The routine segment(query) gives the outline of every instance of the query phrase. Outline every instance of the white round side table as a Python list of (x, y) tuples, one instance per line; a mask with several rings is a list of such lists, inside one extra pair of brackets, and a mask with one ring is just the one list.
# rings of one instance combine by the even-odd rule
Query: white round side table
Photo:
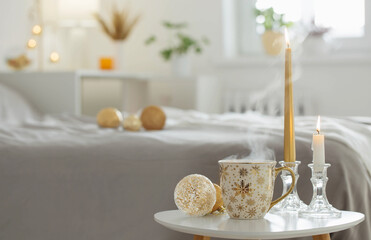
[(230, 219), (227, 214), (217, 215), (209, 215), (202, 217), (192, 217), (187, 215), (179, 210), (171, 210), (157, 213), (154, 216), (155, 221), (164, 226), (170, 229), (177, 231), (194, 235), (194, 240), (206, 240), (212, 237), (235, 239), (277, 239), (298, 237), (311, 236), (316, 240), (325, 239), (330, 239), (329, 233), (344, 230), (352, 227), (358, 224), (364, 220), (364, 214), (356, 212), (342, 211), (342, 217), (331, 219), (303, 218), (292, 214), (278, 215), (268, 213), (262, 220), (240, 220)]

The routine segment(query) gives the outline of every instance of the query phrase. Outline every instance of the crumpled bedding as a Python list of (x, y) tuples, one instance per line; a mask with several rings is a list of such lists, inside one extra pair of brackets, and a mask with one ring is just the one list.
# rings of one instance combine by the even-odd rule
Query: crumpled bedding
[[(283, 118), (263, 116), (256, 113), (212, 115), (191, 111), (183, 111), (175, 109), (166, 109), (168, 119), (166, 127), (163, 131), (126, 132), (121, 129), (100, 129), (93, 118), (66, 115), (46, 116), (40, 121), (28, 121), (18, 126), (4, 124), (0, 124), (0, 233), (0, 239), (16, 240), (29, 239), (81, 240), (86, 239), (190, 239), (187, 235), (167, 230), (153, 221), (153, 213), (176, 208), (173, 199), (173, 191), (178, 181), (187, 174), (196, 173), (205, 175), (218, 184), (218, 160), (234, 155), (283, 160)], [(326, 137), (326, 162), (331, 163), (327, 193), (329, 201), (338, 209), (357, 211), (366, 214), (366, 220), (358, 226), (345, 231), (332, 234), (332, 240), (355, 239), (369, 239), (371, 235), (371, 224), (368, 218), (370, 214), (371, 180), (370, 176), (371, 162), (371, 118), (334, 118), (322, 117), (321, 128)], [(299, 169), (298, 192), (304, 202), (309, 203), (312, 195), (312, 187), (310, 181), (310, 170), (306, 165), (312, 161), (311, 142), (316, 123), (317, 117), (297, 117), (295, 121), (297, 157), (302, 163)], [(278, 178), (275, 191), (275, 197), (281, 194), (281, 187)]]

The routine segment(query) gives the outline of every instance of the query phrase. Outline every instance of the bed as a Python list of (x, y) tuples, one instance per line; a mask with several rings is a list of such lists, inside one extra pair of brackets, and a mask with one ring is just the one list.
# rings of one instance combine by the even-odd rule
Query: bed
[[(127, 132), (120, 129), (102, 129), (97, 126), (94, 118), (73, 116), (69, 114), (41, 115), (20, 95), (2, 85), (0, 94), (0, 239), (14, 240), (33, 239), (77, 240), (120, 239), (190, 239), (190, 236), (168, 230), (155, 223), (152, 216), (155, 212), (176, 208), (173, 199), (173, 191), (178, 181), (187, 174), (196, 173), (205, 175), (218, 184), (218, 160), (231, 156), (248, 156), (258, 158), (272, 158), (272, 151), (277, 162), (283, 158), (283, 118), (266, 116), (256, 113), (212, 115), (175, 109), (166, 109), (168, 120), (164, 131), (140, 132)], [(371, 224), (369, 220), (371, 189), (370, 165), (371, 147), (371, 118), (330, 118), (322, 117), (322, 128), (326, 135), (326, 161), (331, 164), (327, 193), (329, 201), (338, 209), (357, 211), (366, 214), (366, 220), (354, 229), (332, 234), (332, 240), (351, 239), (368, 239), (371, 235)], [(309, 169), (306, 165), (311, 162), (311, 138), (317, 117), (296, 117), (296, 137), (297, 159), (303, 161), (299, 171), (298, 192), (303, 201), (309, 204), (312, 194)], [(280, 181), (277, 181), (276, 196), (281, 192)]]

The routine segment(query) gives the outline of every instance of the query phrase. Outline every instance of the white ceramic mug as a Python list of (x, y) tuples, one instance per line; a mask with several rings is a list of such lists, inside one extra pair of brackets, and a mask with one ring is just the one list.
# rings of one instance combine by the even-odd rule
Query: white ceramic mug
[[(286, 167), (275, 168), (277, 162), (273, 161), (262, 161), (240, 160), (219, 160), (220, 170), (220, 185), (222, 189), (222, 198), (228, 214), (231, 218), (240, 219), (262, 219), (268, 211), (277, 203), (285, 198), (293, 190), (295, 182), (295, 174), (290, 168)], [(276, 200), (272, 201), (275, 180), (278, 173), (283, 170), (289, 171), (293, 179), (291, 186), (287, 193), (286, 193)]]

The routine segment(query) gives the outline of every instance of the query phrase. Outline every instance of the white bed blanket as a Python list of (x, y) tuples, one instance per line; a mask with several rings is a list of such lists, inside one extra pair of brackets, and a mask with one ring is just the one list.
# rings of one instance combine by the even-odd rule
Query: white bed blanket
[[(0, 239), (15, 240), (28, 240), (51, 239), (57, 240), (144, 239), (189, 239), (189, 236), (168, 230), (153, 221), (153, 214), (158, 211), (176, 208), (173, 199), (173, 191), (178, 181), (183, 177), (192, 173), (199, 173), (208, 176), (213, 182), (219, 182), (217, 161), (231, 155), (249, 155), (254, 148), (256, 156), (261, 156), (259, 152), (269, 148), (274, 151), (277, 160), (281, 160), (283, 155), (283, 118), (266, 117), (254, 113), (214, 115), (167, 109), (168, 120), (166, 128), (162, 131), (143, 132), (126, 132), (120, 129), (102, 129), (97, 127), (94, 119), (67, 115), (45, 117), (43, 121), (28, 122), (20, 126), (0, 125)], [(371, 180), (370, 175), (371, 133), (369, 119), (338, 119), (322, 117), (322, 128), (326, 138), (326, 161), (333, 165), (329, 170), (328, 198), (336, 208), (363, 212), (370, 217)], [(311, 140), (316, 124), (316, 117), (297, 117), (295, 122), (296, 132), (297, 159), (302, 161), (299, 171), (298, 192), (302, 199), (308, 203), (312, 194), (309, 169), (306, 165), (312, 161)], [(351, 230), (332, 235), (332, 240), (349, 239), (369, 239), (371, 235), (371, 224), (366, 216), (366, 221)], [(280, 195), (280, 187), (278, 183), (275, 196)]]

